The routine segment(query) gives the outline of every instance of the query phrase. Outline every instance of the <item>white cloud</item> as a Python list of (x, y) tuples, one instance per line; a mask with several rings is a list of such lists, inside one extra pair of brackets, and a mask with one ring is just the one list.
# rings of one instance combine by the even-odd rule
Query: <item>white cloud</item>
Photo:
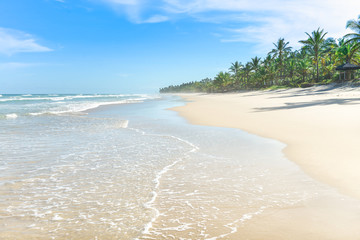
[(160, 15), (155, 15), (143, 21), (145, 23), (156, 23), (163, 22), (169, 20), (169, 17)]
[(0, 28), (0, 53), (8, 55), (10, 55), (21, 52), (44, 52), (51, 51), (53, 50), (49, 48), (36, 43), (36, 40), (30, 35), (17, 30), (2, 28)]
[(142, 10), (144, 6), (144, 0), (92, 0), (92, 1), (101, 3), (109, 6), (115, 11), (120, 14), (125, 14), (130, 21), (136, 23), (142, 23), (140, 15)]
[[(214, 23), (218, 24), (218, 33), (222, 35), (221, 41), (226, 42), (244, 41), (256, 43), (259, 51), (266, 48), (272, 48), (272, 43), (277, 41), (278, 38), (283, 38), (296, 48), (300, 46), (298, 41), (306, 38), (305, 32), (311, 32), (319, 27), (325, 29), (329, 37), (339, 38), (348, 32), (345, 28), (346, 22), (351, 19), (357, 18), (360, 7), (360, 0), (346, 0), (346, 3), (336, 0), (96, 0), (110, 5), (115, 9), (125, 11), (130, 21), (137, 23), (154, 23), (166, 21), (173, 19), (192, 18), (196, 21)], [(143, 16), (153, 16), (147, 18)]]
[(120, 14), (125, 14), (130, 21), (137, 24), (150, 23), (157, 23), (167, 21), (170, 19), (166, 10), (164, 10), (164, 4), (162, 0), (92, 0), (109, 6), (115, 11)]
[(351, 19), (357, 18), (360, 7), (360, 0), (347, 0), (346, 3), (336, 0), (264, 0), (260, 1), (252, 0), (197, 0), (193, 1), (173, 0), (164, 0), (167, 4), (166, 8), (169, 12), (186, 14), (204, 22), (212, 22), (222, 24), (225, 26), (232, 25), (231, 29), (227, 26), (221, 33), (223, 42), (253, 42), (257, 44), (259, 52), (272, 47), (272, 43), (277, 41), (278, 38), (283, 37), (295, 47), (300, 47), (298, 41), (306, 38), (305, 32), (311, 32), (319, 27), (325, 29), (329, 37), (339, 38), (348, 32), (345, 28), (346, 22)]

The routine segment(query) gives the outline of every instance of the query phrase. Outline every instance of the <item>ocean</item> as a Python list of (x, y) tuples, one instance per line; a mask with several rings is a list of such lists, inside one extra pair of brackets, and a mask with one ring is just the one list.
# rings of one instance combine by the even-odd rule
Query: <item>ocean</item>
[(309, 178), (294, 164), (285, 159), (281, 151), (285, 145), (276, 141), (258, 137), (236, 129), (231, 129), (191, 125), (168, 108), (184, 105), (184, 101), (177, 96), (157, 95), (7, 95), (0, 95), (0, 239), (231, 239), (233, 235), (242, 231), (250, 223), (265, 214), (270, 209), (295, 208), (313, 199), (324, 190), (323, 186)]

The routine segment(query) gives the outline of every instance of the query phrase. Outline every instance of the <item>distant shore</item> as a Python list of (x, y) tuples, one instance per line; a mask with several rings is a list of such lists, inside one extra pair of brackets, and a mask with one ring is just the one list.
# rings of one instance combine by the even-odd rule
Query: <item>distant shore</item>
[(178, 94), (189, 102), (184, 106), (174, 108), (179, 114), (187, 119), (190, 123), (202, 125), (234, 128), (238, 128), (263, 137), (275, 139), (287, 144), (283, 151), (286, 157), (297, 164), (308, 174), (317, 180), (337, 188), (340, 192), (352, 196), (360, 200), (360, 89), (343, 85), (327, 85), (301, 89), (295, 89), (222, 94)]

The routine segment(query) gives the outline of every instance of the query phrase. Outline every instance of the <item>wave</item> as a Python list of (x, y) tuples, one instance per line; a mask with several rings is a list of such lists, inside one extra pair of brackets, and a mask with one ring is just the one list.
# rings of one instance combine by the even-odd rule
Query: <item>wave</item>
[[(0, 102), (17, 101), (38, 101), (42, 100), (55, 101), (60, 101), (78, 99), (84, 99), (105, 98), (120, 98), (131, 97), (139, 99), (155, 99), (160, 97), (158, 96), (152, 96), (144, 94), (135, 94), (131, 95), (117, 94), (113, 94), (105, 95), (107, 94), (91, 95), (62, 95), (64, 96), (58, 95), (48, 95), (34, 96), (30, 94), (26, 94), (28, 95), (15, 96), (11, 96), (6, 98), (0, 99)], [(1, 98), (3, 96), (1, 95), (0, 95)]]
[(126, 104), (135, 103), (139, 103), (143, 101), (144, 100), (136, 99), (130, 99), (126, 100), (117, 101), (103, 102), (88, 102), (84, 103), (84, 102), (80, 103), (66, 104), (62, 106), (56, 107), (52, 109), (47, 110), (40, 112), (33, 112), (28, 114), (34, 116), (49, 114), (50, 115), (57, 115), (70, 114), (81, 113), (85, 114), (85, 110), (86, 111), (97, 108), (101, 106), (108, 105)]
[(6, 114), (5, 117), (7, 119), (15, 119), (19, 116), (17, 114), (13, 113), (9, 114)]
[(108, 105), (140, 103), (149, 100), (161, 98), (159, 95), (142, 95), (138, 94), (130, 95), (118, 94), (106, 95), (102, 94), (96, 95), (62, 95), (30, 95), (26, 96), (22, 95), (6, 95), (0, 98), (0, 113), (2, 119), (9, 118), (17, 118), (13, 115), (9, 115), (7, 118), (6, 114), (17, 114), (17, 116), (28, 116), (51, 115), (82, 114), (87, 114), (86, 111), (97, 108), (101, 106)]
[(0, 102), (4, 102), (19, 101), (31, 101), (48, 100), (52, 100), (55, 98), (45, 97), (35, 97), (31, 98), (27, 97), (23, 97), (15, 96), (17, 97), (12, 97), (8, 98), (0, 99)]

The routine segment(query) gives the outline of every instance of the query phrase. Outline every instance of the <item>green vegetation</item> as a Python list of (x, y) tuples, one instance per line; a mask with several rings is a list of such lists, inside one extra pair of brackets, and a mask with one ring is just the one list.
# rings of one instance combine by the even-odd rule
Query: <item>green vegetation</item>
[(306, 32), (307, 38), (299, 41), (303, 46), (298, 50), (293, 50), (285, 40), (284, 38), (279, 38), (272, 49), (263, 60), (256, 56), (244, 65), (237, 61), (231, 64), (228, 72), (220, 72), (212, 79), (208, 78), (198, 81), (185, 83), (178, 85), (165, 87), (160, 89), (160, 93), (185, 92), (227, 92), (244, 90), (267, 89), (274, 89), (294, 87), (308, 87), (317, 84), (327, 84), (337, 81), (339, 77), (339, 73), (334, 69), (338, 66), (348, 62), (354, 64), (360, 65), (360, 15), (358, 19), (348, 21), (346, 27), (355, 32), (346, 35), (341, 39), (326, 38), (327, 32), (319, 28), (310, 34)]

